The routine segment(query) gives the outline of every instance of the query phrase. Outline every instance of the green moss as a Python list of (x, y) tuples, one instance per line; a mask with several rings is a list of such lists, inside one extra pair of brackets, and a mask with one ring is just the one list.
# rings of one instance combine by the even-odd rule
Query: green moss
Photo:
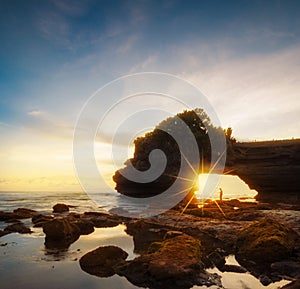
[(156, 257), (160, 259), (166, 260), (171, 263), (178, 261), (184, 263), (184, 260), (194, 258), (200, 259), (201, 255), (201, 245), (199, 241), (189, 236), (185, 235), (181, 235), (170, 239), (168, 239), (162, 242), (158, 242), (152, 243), (149, 249), (149, 253), (152, 253), (154, 258)]
[(272, 219), (267, 218), (262, 220), (247, 227), (239, 234), (237, 242), (238, 252), (243, 258), (267, 263), (276, 261), (286, 257), (290, 255), (293, 249), (297, 235), (293, 230), (282, 224)]

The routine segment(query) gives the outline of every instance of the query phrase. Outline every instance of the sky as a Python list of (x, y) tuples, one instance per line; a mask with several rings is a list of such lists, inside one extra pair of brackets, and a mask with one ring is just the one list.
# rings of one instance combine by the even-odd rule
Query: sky
[[(79, 190), (80, 188), (74, 169), (72, 150), (74, 128), (81, 109), (92, 94), (107, 83), (125, 75), (148, 71), (168, 73), (191, 82), (205, 95), (217, 114), (223, 128), (232, 127), (234, 135), (238, 141), (296, 138), (300, 138), (300, 2), (289, 0), (215, 1), (157, 1), (135, 0), (129, 1), (61, 0), (29, 1), (0, 0), (0, 190)], [(115, 168), (107, 162), (110, 152), (105, 142), (98, 142), (99, 162), (107, 166), (105, 173), (109, 181)], [(103, 106), (107, 106), (112, 100), (103, 96)], [(147, 125), (148, 130), (155, 125), (154, 118)]]

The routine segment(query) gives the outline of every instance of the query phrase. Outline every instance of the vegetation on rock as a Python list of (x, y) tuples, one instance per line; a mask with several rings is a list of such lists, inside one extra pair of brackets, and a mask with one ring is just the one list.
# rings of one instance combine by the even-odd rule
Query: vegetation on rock
[[(121, 173), (127, 169), (126, 167), (116, 172), (112, 179), (116, 182), (116, 190), (123, 194), (144, 197), (159, 194), (168, 188), (175, 180), (181, 165), (181, 156), (180, 149), (175, 139), (171, 136), (173, 132), (184, 142), (190, 141), (186, 137), (186, 127), (178, 124), (178, 117), (185, 123), (194, 136), (197, 143), (199, 156), (204, 158), (205, 162), (209, 163), (211, 158), (211, 147), (209, 134), (223, 135), (224, 131), (220, 128), (215, 127), (208, 116), (203, 109), (198, 108), (196, 109), (182, 112), (173, 117), (170, 117), (158, 124), (154, 130), (146, 134), (142, 137), (138, 137), (134, 142), (135, 148), (134, 157), (126, 162), (125, 165), (130, 161), (137, 170), (144, 171), (150, 169), (149, 154), (155, 149), (159, 149), (163, 151), (167, 158), (167, 165), (163, 174), (153, 182), (145, 184), (135, 183), (125, 178)], [(199, 167), (199, 160), (195, 160), (196, 166)], [(191, 184), (195, 181), (192, 179)]]
[(297, 243), (298, 234), (290, 228), (280, 223), (273, 219), (265, 218), (255, 223), (242, 230), (239, 234), (237, 241), (237, 259), (243, 262), (243, 260), (251, 260), (260, 263), (270, 263), (285, 259), (290, 257)]

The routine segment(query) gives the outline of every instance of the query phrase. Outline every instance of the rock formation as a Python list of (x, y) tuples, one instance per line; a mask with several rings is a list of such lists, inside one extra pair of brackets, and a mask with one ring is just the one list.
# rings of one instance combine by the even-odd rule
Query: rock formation
[[(225, 171), (231, 171), (231, 175), (237, 175), (248, 184), (250, 188), (258, 191), (258, 200), (270, 201), (293, 202), (300, 203), (300, 139), (275, 141), (253, 142), (237, 142), (231, 136), (227, 135), (227, 150)], [(152, 132), (147, 134), (143, 137), (136, 139), (134, 157), (126, 162), (126, 166), (115, 173), (113, 179), (116, 183), (116, 190), (122, 194), (137, 197), (147, 197), (159, 194), (171, 186), (178, 174), (179, 168), (182, 164), (179, 157), (180, 153), (176, 142), (165, 132), (160, 130), (161, 127), (167, 126), (170, 131), (178, 129), (173, 118), (169, 118), (157, 126)], [(150, 183), (137, 183), (130, 181), (121, 174), (128, 169), (128, 162), (130, 161), (135, 168), (141, 171), (149, 170), (150, 166), (149, 157), (150, 152), (158, 148), (163, 150), (167, 158), (167, 165), (165, 170), (160, 177)], [(208, 132), (203, 126), (202, 118), (197, 118), (197, 114), (189, 112), (185, 112), (177, 115), (186, 122), (196, 138), (200, 153), (203, 158), (205, 169), (210, 167), (210, 146)], [(220, 128), (213, 127), (209, 120), (209, 126), (210, 130), (217, 134), (220, 133)], [(186, 182), (183, 185), (187, 187), (192, 186), (193, 180), (190, 183)], [(205, 114), (201, 109), (201, 114)]]
[(295, 202), (300, 202), (300, 139), (294, 140), (270, 141), (261, 142), (233, 143), (228, 148), (226, 170), (232, 170), (232, 174), (237, 175), (248, 184), (250, 188), (258, 191), (258, 199), (263, 200), (273, 200)]

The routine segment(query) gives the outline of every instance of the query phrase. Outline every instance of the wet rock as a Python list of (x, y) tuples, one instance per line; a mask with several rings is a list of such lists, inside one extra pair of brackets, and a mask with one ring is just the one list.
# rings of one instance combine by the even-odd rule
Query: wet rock
[(114, 227), (123, 222), (116, 217), (116, 216), (104, 213), (98, 212), (85, 212), (82, 218), (83, 219), (90, 221), (93, 225), (93, 226), (97, 228)]
[(138, 253), (142, 253), (147, 252), (148, 249), (151, 243), (156, 242), (163, 241), (164, 238), (169, 229), (166, 228), (158, 224), (156, 224), (150, 223), (144, 220), (134, 220), (132, 221), (131, 221), (126, 224), (127, 228), (126, 231), (129, 235), (133, 236), (134, 246), (134, 250)]
[(283, 275), (290, 276), (288, 277), (300, 279), (300, 262), (290, 261), (282, 261), (280, 262), (276, 262), (271, 264), (271, 268)]
[(106, 277), (113, 276), (115, 273), (114, 267), (125, 260), (127, 258), (128, 254), (120, 248), (115, 246), (107, 246), (103, 247), (100, 247), (84, 255), (80, 260), (80, 265), (82, 270), (90, 274), (95, 275), (101, 277)]
[(139, 286), (153, 288), (189, 288), (195, 285), (213, 284), (213, 278), (205, 272), (203, 265), (201, 262), (202, 252), (202, 248), (199, 241), (190, 236), (183, 234), (161, 242), (152, 244), (149, 249), (149, 252), (138, 257), (131, 261), (126, 262), (115, 269), (118, 274), (127, 278), (132, 284)]
[(260, 264), (264, 264), (279, 261), (290, 257), (297, 244), (298, 234), (290, 228), (270, 218), (265, 218), (260, 221), (250, 225), (241, 231), (238, 236), (237, 243), (237, 252), (236, 256), (238, 261), (250, 260)]
[(211, 218), (215, 216), (214, 213), (209, 210), (205, 209), (207, 210), (203, 210), (200, 208), (190, 208), (185, 211), (185, 214), (189, 214), (195, 216), (203, 218)]
[(53, 213), (61, 213), (68, 212), (69, 210), (69, 206), (65, 204), (61, 203), (59, 203), (53, 206)]
[(68, 239), (80, 235), (80, 230), (77, 225), (74, 224), (70, 222), (66, 219), (52, 219), (54, 220), (48, 222), (43, 225), (43, 230), (46, 235), (46, 238), (56, 240)]
[(206, 264), (208, 264), (208, 266), (213, 267), (211, 266), (216, 266), (218, 269), (222, 271), (222, 269), (225, 265), (225, 258), (221, 251), (222, 250), (217, 250), (213, 252), (206, 257)]
[(80, 235), (86, 235), (90, 234), (94, 232), (94, 224), (91, 222), (83, 220), (78, 220), (73, 223), (78, 227), (80, 231)]
[(13, 222), (14, 222), (19, 219), (23, 219), (30, 218), (37, 214), (37, 212), (33, 210), (23, 208), (20, 208), (16, 209), (12, 212), (0, 212), (0, 221), (4, 221), (8, 223)]
[(13, 218), (12, 215), (12, 213), (8, 212), (6, 212), (0, 211), (0, 221), (5, 221), (9, 219)]
[(4, 236), (10, 233), (10, 232), (2, 230), (0, 230), (0, 237)]
[(165, 240), (179, 236), (183, 235), (183, 233), (179, 231), (167, 231), (167, 232), (164, 237), (164, 241)]
[(20, 219), (31, 218), (38, 213), (37, 212), (37, 211), (29, 209), (23, 208), (17, 208), (19, 209), (15, 209), (13, 212), (15, 218)]
[(246, 273), (247, 271), (244, 267), (237, 265), (230, 265), (226, 264), (224, 265), (223, 265), (221, 269), (223, 269), (220, 271), (225, 272), (229, 272), (242, 273)]
[(77, 225), (74, 224), (70, 222), (66, 219), (55, 219), (53, 220), (48, 222), (43, 225), (43, 230), (46, 235), (45, 240), (45, 245), (47, 249), (65, 249), (67, 248), (80, 237), (80, 230)]
[(257, 208), (241, 208), (229, 213), (227, 217), (231, 220), (242, 221), (252, 221), (260, 219), (263, 215), (258, 211), (257, 212)]
[(34, 225), (34, 227), (41, 227), (46, 223), (54, 219), (55, 218), (51, 216), (41, 215), (43, 214), (38, 214), (32, 217), (32, 222)]
[(294, 281), (280, 288), (283, 289), (299, 289), (300, 287), (300, 279), (298, 279)]
[(265, 275), (261, 275), (260, 277), (259, 275), (259, 279), (262, 284), (262, 285), (266, 286), (272, 283), (272, 281), (269, 277)]
[(6, 227), (5, 227), (4, 231), (9, 232), (9, 233), (16, 232), (22, 234), (32, 233), (31, 229), (26, 227), (23, 223), (19, 222), (19, 223), (12, 224)]

